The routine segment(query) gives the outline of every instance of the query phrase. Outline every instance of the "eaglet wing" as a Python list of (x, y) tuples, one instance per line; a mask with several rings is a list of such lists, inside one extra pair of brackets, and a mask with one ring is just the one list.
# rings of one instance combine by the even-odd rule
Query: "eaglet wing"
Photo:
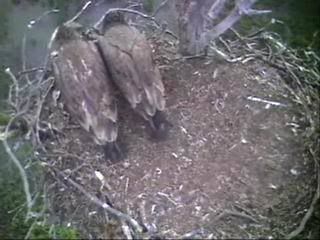
[(144, 88), (149, 102), (153, 104), (160, 111), (164, 110), (165, 106), (164, 91), (164, 87), (159, 70), (154, 63), (152, 56), (152, 50), (149, 44), (143, 35), (138, 32), (137, 30), (133, 29), (137, 35), (136, 40), (132, 50), (132, 55), (134, 60), (135, 66), (140, 77), (140, 80)]
[(115, 102), (113, 96), (113, 91), (112, 86), (107, 74), (102, 60), (94, 44), (81, 40), (76, 40), (63, 45), (58, 51), (58, 56), (53, 59), (54, 72), (57, 77), (57, 83), (58, 87), (61, 91), (66, 103), (67, 107), (73, 116), (75, 116), (82, 126), (88, 131), (92, 131), (98, 144), (104, 144), (115, 140), (117, 136), (117, 111)]
[[(150, 47), (142, 35), (136, 30), (126, 25), (117, 25), (107, 30), (103, 38), (99, 38), (99, 44), (109, 69), (115, 82), (122, 91), (132, 107), (140, 112), (147, 119), (153, 116), (157, 110), (163, 110), (165, 103), (163, 95), (164, 95), (164, 89), (159, 72), (153, 64), (152, 60)], [(138, 45), (138, 41), (144, 41), (143, 45)]]

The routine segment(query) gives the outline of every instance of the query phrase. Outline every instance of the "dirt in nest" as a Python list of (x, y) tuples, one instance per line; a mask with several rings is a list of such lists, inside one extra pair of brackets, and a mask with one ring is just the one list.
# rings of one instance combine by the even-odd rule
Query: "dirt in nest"
[[(165, 114), (173, 126), (167, 140), (159, 142), (151, 141), (147, 129), (147, 124), (129, 108), (124, 101), (119, 100), (120, 134), (119, 139), (125, 147), (127, 156), (125, 161), (111, 165), (104, 160), (102, 149), (95, 145), (88, 134), (78, 126), (75, 120), (66, 114), (59, 105), (55, 107), (51, 100), (45, 105), (43, 117), (60, 131), (56, 138), (45, 141), (48, 151), (47, 161), (56, 168), (67, 174), (81, 185), (89, 192), (100, 197), (104, 195), (114, 207), (132, 216), (156, 235), (169, 238), (185, 236), (218, 238), (227, 237), (243, 238), (254, 237), (282, 237), (296, 227), (303, 215), (311, 197), (309, 186), (311, 179), (308, 164), (304, 161), (302, 140), (299, 136), (299, 131), (295, 127), (299, 120), (295, 106), (289, 99), (280, 76), (276, 70), (255, 60), (244, 64), (234, 64), (218, 61), (213, 58), (200, 58), (185, 60), (169, 60), (166, 56), (168, 48), (154, 43), (156, 60), (160, 67), (166, 89), (167, 107)], [(94, 238), (106, 238), (110, 232), (103, 211), (74, 189), (51, 177), (47, 180), (50, 184), (49, 192), (52, 214), (57, 222), (78, 228), (85, 237)], [(279, 106), (248, 100), (249, 96), (283, 103)], [(105, 186), (99, 191), (101, 184), (94, 172), (99, 170), (107, 180)]]

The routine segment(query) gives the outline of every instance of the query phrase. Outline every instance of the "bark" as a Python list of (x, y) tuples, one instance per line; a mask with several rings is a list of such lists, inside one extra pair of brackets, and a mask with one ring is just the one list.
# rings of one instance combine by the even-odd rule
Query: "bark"
[(180, 42), (179, 45), (179, 52), (184, 55), (201, 52), (204, 48), (203, 43), (203, 34), (205, 30), (205, 21), (203, 11), (203, 7), (207, 1), (205, 0), (200, 1), (194, 0), (188, 0), (182, 1), (176, 0), (176, 7), (178, 14), (178, 33)]
[[(175, 5), (178, 15), (178, 24), (179, 28), (178, 32), (179, 38), (179, 52), (183, 55), (194, 55), (203, 53), (210, 42), (232, 27), (243, 15), (254, 15), (259, 14), (268, 13), (271, 11), (260, 11), (251, 9), (251, 6), (259, 0), (238, 0), (234, 1), (234, 7), (227, 15), (225, 14), (226, 5), (232, 3), (232, 0), (214, 0), (216, 1), (208, 0), (183, 0), (185, 1), (176, 0)], [(219, 19), (224, 15), (226, 15), (223, 19)]]

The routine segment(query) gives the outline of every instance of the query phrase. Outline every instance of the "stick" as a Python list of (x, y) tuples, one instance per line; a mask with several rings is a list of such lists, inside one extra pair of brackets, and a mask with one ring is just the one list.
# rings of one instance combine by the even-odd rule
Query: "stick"
[[(7, 153), (12, 161), (18, 169), (19, 170), (19, 174), (22, 180), (27, 204), (27, 212), (26, 219), (28, 219), (31, 214), (31, 211), (33, 203), (30, 192), (29, 181), (28, 183), (27, 175), (23, 167), (20, 162), (12, 151), (7, 141), (7, 138), (5, 137), (4, 139), (1, 139), (6, 152), (8, 152)], [(5, 136), (6, 136), (8, 135), (9, 129), (14, 120), (21, 115), (25, 114), (23, 113), (25, 112), (21, 112), (17, 114), (17, 115), (10, 119), (10, 120), (6, 127), (5, 132)]]
[(55, 9), (53, 9), (45, 12), (37, 18), (35, 20), (31, 20), (28, 25), (28, 28), (31, 28), (41, 20), (42, 20), (42, 18), (52, 13), (57, 13), (61, 10)]
[(35, 68), (27, 69), (26, 69), (22, 71), (18, 72), (18, 76), (20, 76), (26, 74), (35, 72), (39, 71), (43, 71), (43, 68), (41, 67), (33, 67)]
[(155, 17), (160, 10), (168, 3), (168, 0), (165, 0), (162, 2), (161, 3), (158, 7), (154, 12), (152, 15), (152, 17)]
[(65, 24), (69, 24), (77, 20), (83, 13), (91, 4), (93, 2), (89, 1), (88, 1), (76, 15), (71, 19), (65, 22)]
[(305, 214), (298, 227), (286, 236), (285, 239), (290, 239), (294, 238), (300, 234), (305, 228), (306, 225), (308, 221), (311, 217), (314, 211), (316, 205), (320, 197), (320, 173), (318, 168), (318, 177), (317, 175), (318, 180), (318, 184), (317, 189), (310, 206), (306, 214)]
[(6, 68), (5, 73), (6, 73), (10, 76), (13, 83), (13, 85), (15, 89), (15, 101), (13, 101), (13, 103), (16, 107), (17, 106), (18, 96), (19, 89), (19, 85), (17, 80), (13, 73), (12, 72), (10, 68)]
[(252, 217), (244, 213), (242, 213), (235, 211), (228, 210), (224, 210), (222, 213), (215, 218), (215, 221), (219, 220), (224, 217), (229, 215), (238, 217), (245, 218), (255, 223), (258, 223), (258, 221)]
[(100, 207), (101, 207), (107, 211), (111, 214), (115, 216), (119, 219), (123, 221), (125, 221), (135, 230), (139, 233), (142, 233), (143, 229), (136, 220), (116, 209), (111, 207), (110, 205), (102, 201), (95, 196), (89, 193), (80, 185), (74, 181), (70, 178), (68, 178), (65, 174), (60, 171), (55, 169), (55, 170), (62, 178), (68, 182), (79, 191), (86, 197), (91, 201)]
[[(26, 71), (26, 44), (27, 38), (27, 34), (25, 31), (22, 41), (22, 47), (21, 51), (22, 63), (22, 71)], [(25, 77), (26, 81), (27, 79), (27, 84), (30, 85), (31, 83), (29, 77), (28, 72), (26, 72)]]
[(266, 100), (259, 98), (251, 96), (248, 96), (247, 99), (253, 101), (265, 103), (276, 106), (279, 106), (286, 107), (286, 105), (278, 102)]
[(52, 81), (49, 86), (43, 97), (39, 102), (39, 105), (37, 109), (35, 121), (36, 133), (36, 139), (41, 148), (45, 151), (45, 148), (44, 148), (41, 140), (40, 139), (39, 133), (40, 125), (39, 127), (40, 118), (43, 106), (44, 103), (47, 96), (52, 88), (54, 84), (53, 78)]

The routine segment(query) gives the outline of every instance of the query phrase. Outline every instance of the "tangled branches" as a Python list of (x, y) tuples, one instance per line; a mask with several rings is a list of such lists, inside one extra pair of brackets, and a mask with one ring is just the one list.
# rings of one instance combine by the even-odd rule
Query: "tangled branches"
[[(303, 113), (305, 118), (304, 120), (306, 128), (301, 131), (304, 138), (304, 146), (307, 153), (307, 158), (311, 158), (314, 163), (315, 174), (317, 179), (317, 187), (308, 210), (302, 219), (298, 227), (286, 236), (287, 239), (291, 239), (299, 235), (305, 229), (306, 224), (313, 214), (315, 206), (320, 198), (320, 178), (319, 155), (320, 144), (319, 139), (320, 128), (319, 119), (320, 115), (319, 111), (320, 99), (319, 93), (320, 83), (320, 73), (319, 69), (320, 63), (320, 59), (314, 51), (308, 49), (304, 50), (300, 50), (292, 49), (282, 42), (280, 36), (273, 32), (266, 31), (267, 26), (248, 36), (241, 36), (236, 30), (232, 29), (237, 39), (233, 41), (226, 41), (220, 37), (219, 40), (211, 44), (210, 48), (216, 56), (223, 58), (226, 62), (234, 63), (239, 62), (244, 63), (252, 61), (260, 60), (279, 70), (285, 82), (285, 87), (292, 96), (292, 101), (299, 106)], [(273, 24), (278, 21), (273, 20), (268, 24)], [(294, 132), (299, 131), (295, 127)]]
[[(319, 175), (319, 143), (318, 140), (319, 128), (317, 107), (319, 103), (319, 96), (317, 90), (319, 86), (319, 57), (311, 51), (298, 52), (285, 46), (279, 39), (276, 34), (264, 31), (260, 31), (245, 37), (240, 35), (234, 30), (237, 39), (233, 41), (227, 41), (220, 37), (217, 42), (221, 48), (212, 43), (211, 50), (217, 55), (229, 62), (240, 62), (245, 63), (251, 61), (261, 60), (280, 70), (287, 80), (286, 85), (288, 92), (292, 95), (294, 103), (302, 107), (308, 123), (307, 130), (304, 134), (306, 139), (306, 148), (314, 160), (315, 169)], [(46, 150), (45, 143), (42, 143), (42, 133), (54, 130), (50, 124), (41, 118), (46, 102), (54, 83), (54, 79), (47, 74), (50, 59), (48, 54), (42, 66), (30, 69), (26, 69), (24, 49), (23, 52), (23, 64), (22, 71), (16, 75), (8, 68), (6, 72), (12, 81), (10, 88), (8, 102), (12, 110), (12, 118), (7, 126), (2, 138), (5, 148), (12, 161), (17, 167), (23, 182), (28, 210), (27, 216), (32, 216), (32, 208), (36, 199), (31, 192), (25, 168), (22, 163), (14, 154), (8, 142), (12, 126), (17, 119), (22, 119), (28, 127), (27, 138), (31, 139), (36, 153), (41, 153), (41, 157), (48, 156), (53, 153)], [(115, 218), (121, 223), (124, 235), (129, 239), (141, 233), (147, 224), (145, 218), (140, 223), (131, 216), (120, 211), (106, 200), (99, 199), (91, 190), (90, 186), (83, 184), (82, 179), (77, 178), (75, 172), (82, 167), (84, 163), (71, 170), (58, 168), (59, 161), (46, 161), (43, 157), (41, 164), (53, 177), (58, 186), (70, 186), (93, 204)], [(315, 203), (319, 198), (319, 176), (318, 177), (318, 188), (308, 211), (301, 222), (300, 226), (286, 237), (291, 238), (300, 233), (304, 228), (313, 211)], [(64, 150), (55, 152), (52, 158), (59, 159), (66, 157), (75, 159), (79, 162), (88, 156), (73, 155)], [(153, 21), (157, 27), (161, 25), (155, 22), (154, 15), (149, 16), (134, 10), (120, 8), (107, 11), (123, 11), (136, 14), (145, 19)], [(230, 215), (248, 219), (254, 223), (256, 221), (248, 215), (226, 210), (221, 216)], [(75, 21), (90, 4), (89, 1), (75, 17), (68, 21)], [(202, 229), (185, 234), (182, 238), (192, 237)], [(29, 23), (29, 27), (35, 26), (38, 19)], [(53, 35), (48, 45), (49, 50), (54, 38)], [(269, 104), (279, 105), (278, 103), (262, 101)], [(27, 40), (24, 36), (22, 47)], [(262, 99), (250, 98), (255, 101)]]
[[(48, 51), (46, 55), (42, 66), (29, 69), (26, 68), (26, 46), (28, 30), (32, 28), (45, 17), (50, 14), (60, 12), (56, 9), (46, 12), (34, 20), (31, 20), (27, 25), (27, 30), (24, 35), (22, 41), (22, 71), (15, 75), (8, 67), (5, 72), (10, 78), (12, 82), (9, 89), (7, 102), (11, 110), (10, 115), (11, 118), (0, 138), (9, 157), (19, 171), (19, 174), (22, 180), (26, 201), (27, 211), (26, 218), (27, 220), (33, 217), (37, 219), (43, 215), (43, 210), (39, 213), (33, 212), (33, 208), (37, 199), (38, 193), (33, 197), (28, 176), (22, 161), (18, 159), (8, 141), (12, 134), (15, 130), (13, 126), (18, 119), (23, 122), (23, 127), (27, 129), (22, 135), (26, 139), (32, 142), (35, 157), (46, 155), (47, 151), (46, 147), (42, 142), (43, 136), (54, 132), (50, 124), (41, 118), (45, 103), (52, 90), (54, 83), (54, 78), (49, 74), (50, 58), (50, 53), (52, 44), (55, 38), (56, 30), (52, 35), (47, 46)], [(91, 194), (80, 185), (60, 171), (49, 164), (44, 162), (39, 159), (42, 167), (47, 167), (49, 172), (55, 172), (58, 178), (62, 180), (61, 182), (66, 182), (82, 193), (92, 202), (120, 220), (123, 226), (125, 235), (130, 238), (130, 232), (137, 233), (142, 233), (142, 228), (136, 220), (114, 208)], [(78, 13), (71, 19), (66, 22), (71, 22), (76, 21), (83, 12), (92, 4), (89, 0)], [(28, 238), (35, 224), (32, 224), (26, 236)], [(135, 11), (133, 13), (140, 13)]]

